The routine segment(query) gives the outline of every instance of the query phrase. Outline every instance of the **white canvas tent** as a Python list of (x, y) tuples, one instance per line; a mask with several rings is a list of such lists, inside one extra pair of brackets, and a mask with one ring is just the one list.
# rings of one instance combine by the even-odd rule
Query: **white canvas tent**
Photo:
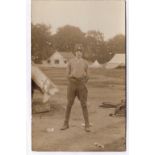
[(125, 54), (115, 54), (111, 60), (106, 64), (105, 68), (108, 69), (113, 69), (119, 67), (125, 67)]
[(31, 77), (34, 82), (42, 91), (44, 95), (43, 99), (43, 103), (47, 102), (53, 94), (54, 95), (57, 91), (58, 93), (58, 89), (57, 87), (38, 67), (32, 62), (32, 71), (31, 69), (32, 73), (31, 72), (32, 76), (33, 77)]
[(66, 67), (69, 60), (75, 57), (74, 56), (72, 53), (73, 52), (64, 52), (56, 51), (53, 55), (52, 54), (50, 58), (48, 58), (47, 63), (49, 65), (52, 67)]
[(93, 64), (90, 65), (91, 68), (99, 68), (103, 66), (100, 64), (99, 63), (96, 59)]

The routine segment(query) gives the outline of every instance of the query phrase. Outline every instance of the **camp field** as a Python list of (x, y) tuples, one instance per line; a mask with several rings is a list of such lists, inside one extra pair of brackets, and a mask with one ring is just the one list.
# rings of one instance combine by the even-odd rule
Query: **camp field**
[[(125, 91), (126, 93), (125, 81), (126, 77), (124, 68), (118, 69), (107, 70), (104, 68), (89, 68), (89, 74), (90, 78), (87, 84), (88, 92), (88, 106), (90, 121), (92, 125), (90, 133), (86, 133), (83, 129), (82, 123), (84, 123), (83, 118), (82, 112), (79, 101), (76, 99), (72, 109), (70, 121), (70, 127), (68, 130), (62, 131), (60, 129), (63, 124), (66, 104), (67, 104), (66, 95), (67, 85), (66, 72), (65, 68), (40, 67), (43, 72), (58, 86), (59, 92), (50, 99), (51, 112), (32, 114), (32, 150), (35, 151), (123, 151), (126, 149), (125, 146), (125, 117), (110, 117), (109, 114), (114, 112), (114, 108), (103, 108), (99, 106), (104, 102), (108, 102), (112, 104), (116, 104), (120, 103), (121, 99), (125, 99)], [(37, 90), (35, 93), (35, 97), (42, 96)], [(98, 144), (103, 145), (101, 147), (96, 144)]]

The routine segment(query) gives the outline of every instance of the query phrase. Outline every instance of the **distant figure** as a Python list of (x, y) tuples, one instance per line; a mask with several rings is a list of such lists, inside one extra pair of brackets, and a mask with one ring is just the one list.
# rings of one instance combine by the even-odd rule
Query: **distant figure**
[(61, 130), (65, 130), (69, 128), (69, 120), (72, 106), (76, 97), (78, 97), (79, 100), (81, 104), (82, 109), (85, 122), (85, 130), (86, 132), (90, 132), (90, 128), (88, 112), (87, 105), (87, 95), (88, 91), (86, 86), (85, 84), (87, 83), (88, 79), (88, 65), (86, 61), (82, 58), (83, 55), (82, 50), (82, 46), (76, 45), (75, 48), (75, 55), (76, 57), (72, 59), (68, 62), (67, 69), (67, 75), (69, 83), (68, 85), (67, 92), (67, 99), (68, 101), (65, 114), (65, 118), (63, 128), (62, 126)]

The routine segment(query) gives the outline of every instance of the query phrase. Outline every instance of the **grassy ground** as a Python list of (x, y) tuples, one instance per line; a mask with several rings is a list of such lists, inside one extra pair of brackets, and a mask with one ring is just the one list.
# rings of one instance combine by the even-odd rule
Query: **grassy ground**
[[(78, 100), (76, 100), (73, 106), (71, 115), (70, 124), (70, 128), (65, 131), (59, 131), (63, 123), (66, 104), (66, 91), (67, 81), (66, 76), (65, 69), (59, 68), (48, 68), (43, 67), (41, 68), (44, 72), (58, 87), (60, 91), (50, 99), (51, 111), (46, 113), (33, 114), (32, 121), (32, 149), (35, 151), (125, 151), (125, 117), (111, 117), (108, 115), (114, 111), (114, 109), (103, 109), (98, 106), (103, 102), (109, 102), (113, 104), (117, 104), (123, 99), (125, 98), (125, 69), (104, 70), (106, 69), (90, 69), (90, 79), (87, 85), (88, 89), (88, 106), (90, 121), (93, 125), (90, 133), (86, 133), (81, 125), (83, 122), (83, 118), (81, 109), (80, 104)], [(99, 148), (94, 144), (97, 143), (104, 145), (104, 148)], [(52, 132), (47, 132), (47, 128), (53, 128)], [(42, 95), (36, 92), (35, 96), (40, 96)]]

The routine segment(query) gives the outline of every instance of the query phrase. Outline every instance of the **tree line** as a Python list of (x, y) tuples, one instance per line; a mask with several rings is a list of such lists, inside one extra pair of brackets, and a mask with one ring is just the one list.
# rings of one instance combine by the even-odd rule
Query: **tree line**
[(121, 34), (119, 34), (115, 36), (107, 41), (104, 40), (104, 35), (101, 31), (91, 30), (85, 33), (81, 31), (79, 27), (68, 25), (58, 28), (57, 32), (56, 33), (52, 33), (52, 29), (50, 25), (40, 24), (32, 24), (31, 27), (31, 45), (32, 59), (37, 63), (41, 63), (42, 60), (46, 60), (48, 58), (57, 50), (63, 52), (73, 52), (76, 44), (81, 44), (83, 45), (84, 57), (88, 60), (92, 61), (97, 60), (101, 63), (104, 63), (108, 61), (112, 58), (115, 53), (124, 53), (125, 51), (125, 36)]

